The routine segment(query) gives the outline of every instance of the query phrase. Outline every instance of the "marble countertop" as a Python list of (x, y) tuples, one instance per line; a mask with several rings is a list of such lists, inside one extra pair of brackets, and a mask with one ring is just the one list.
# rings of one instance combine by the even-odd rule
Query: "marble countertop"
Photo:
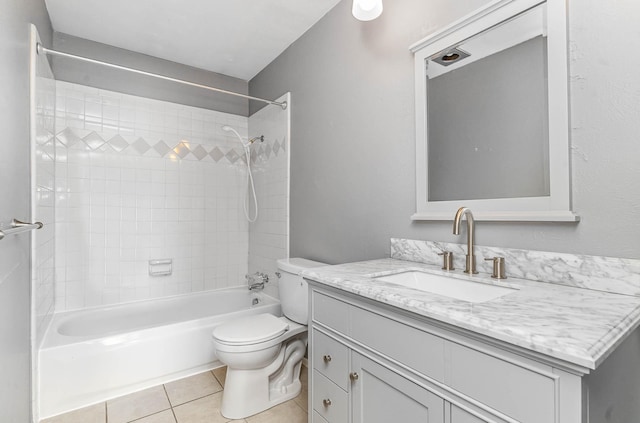
[[(468, 276), (460, 271), (446, 272), (432, 265), (394, 259), (381, 259), (304, 270), (302, 274), (305, 278), (433, 319), (591, 369), (595, 369), (640, 323), (640, 297), (512, 278), (498, 282), (485, 275)], [(406, 270), (426, 270), (433, 273), (453, 276), (462, 279), (515, 287), (517, 291), (496, 299), (480, 303), (472, 303), (388, 283), (372, 278)]]

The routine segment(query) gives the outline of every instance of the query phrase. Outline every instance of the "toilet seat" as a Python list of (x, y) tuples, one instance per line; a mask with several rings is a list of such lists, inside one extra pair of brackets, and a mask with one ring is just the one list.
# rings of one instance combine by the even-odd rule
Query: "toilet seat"
[(271, 314), (263, 314), (254, 315), (221, 324), (214, 329), (212, 334), (216, 341), (219, 343), (231, 346), (238, 346), (260, 344), (279, 337), (289, 329), (289, 325), (283, 320)]

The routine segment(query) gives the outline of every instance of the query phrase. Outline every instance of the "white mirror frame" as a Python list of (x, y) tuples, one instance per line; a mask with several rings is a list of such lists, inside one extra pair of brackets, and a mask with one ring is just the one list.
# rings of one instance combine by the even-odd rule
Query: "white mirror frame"
[[(465, 206), (473, 210), (475, 220), (577, 222), (580, 218), (571, 211), (569, 120), (567, 8), (566, 0), (496, 0), (421, 40), (410, 47), (415, 59), (416, 157), (416, 211), (411, 220), (452, 220), (458, 207)], [(521, 13), (546, 3), (548, 70), (548, 101), (550, 196), (534, 197), (441, 201), (428, 201), (428, 176), (427, 85), (426, 60), (437, 53), (444, 51)]]

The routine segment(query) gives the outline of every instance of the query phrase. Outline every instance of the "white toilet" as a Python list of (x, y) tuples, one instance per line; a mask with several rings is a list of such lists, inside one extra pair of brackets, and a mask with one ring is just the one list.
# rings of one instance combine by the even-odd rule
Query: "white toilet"
[(299, 274), (304, 269), (323, 266), (327, 264), (298, 258), (277, 260), (281, 276), (279, 280), (279, 292), (283, 317), (279, 317), (269, 314), (260, 314), (225, 322), (214, 329), (212, 334), (217, 357), (223, 363), (227, 365), (227, 372), (223, 394), (221, 412), (224, 417), (232, 419), (241, 419), (260, 412), (297, 396), (302, 388), (299, 378), (301, 364), (306, 350), (307, 340), (308, 296), (308, 285)]

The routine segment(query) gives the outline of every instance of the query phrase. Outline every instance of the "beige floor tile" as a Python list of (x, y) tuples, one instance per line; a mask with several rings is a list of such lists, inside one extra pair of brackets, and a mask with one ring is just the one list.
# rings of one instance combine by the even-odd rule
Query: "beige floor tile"
[(308, 412), (308, 389), (306, 385), (303, 385), (300, 394), (293, 399), (293, 400), (297, 405), (301, 407), (303, 411)]
[(175, 406), (218, 392), (222, 390), (222, 386), (210, 371), (209, 371), (165, 384), (166, 391), (172, 406)]
[(176, 423), (176, 421), (172, 410), (166, 410), (159, 413), (154, 414), (134, 421), (133, 423)]
[(294, 400), (305, 412), (308, 412), (308, 370), (306, 366), (301, 367), (300, 379), (302, 387), (301, 392)]
[(212, 371), (214, 375), (221, 385), (224, 387), (225, 382), (226, 378), (227, 366), (222, 366), (224, 367), (217, 368), (213, 370)]
[(230, 420), (222, 416), (219, 410), (220, 410), (222, 395), (222, 391), (175, 407), (173, 409), (178, 423), (225, 423)]
[(41, 423), (106, 423), (106, 410), (105, 403), (100, 403), (57, 416), (42, 420)]
[(263, 412), (259, 414), (246, 418), (247, 423), (307, 423), (308, 419), (308, 416), (306, 412), (292, 400), (290, 400)]
[(109, 423), (124, 423), (166, 410), (171, 407), (163, 386), (160, 385), (155, 387), (151, 388), (111, 400), (107, 402), (107, 414)]

